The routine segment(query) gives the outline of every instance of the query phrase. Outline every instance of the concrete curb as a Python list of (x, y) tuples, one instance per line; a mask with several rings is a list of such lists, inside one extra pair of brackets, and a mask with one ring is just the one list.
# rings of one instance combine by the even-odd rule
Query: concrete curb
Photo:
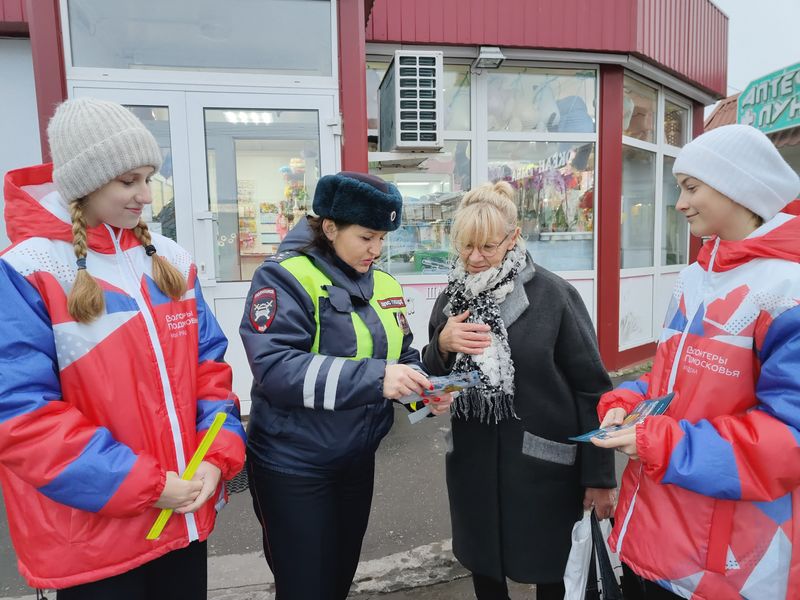
[[(360, 562), (350, 595), (388, 593), (400, 590), (442, 583), (466, 576), (467, 572), (456, 560), (452, 553), (452, 539), (448, 539), (384, 557)], [(274, 600), (274, 579), (261, 551), (251, 553), (208, 556), (208, 600)], [(23, 596), (3, 597), (0, 600), (35, 600), (35, 593)], [(56, 592), (46, 592), (48, 600), (54, 600)]]
[[(448, 539), (384, 557), (360, 562), (350, 595), (391, 593), (395, 591), (450, 581), (467, 575), (467, 571), (457, 562), (452, 553), (452, 541)], [(274, 596), (274, 580), (267, 566), (262, 551), (241, 555), (229, 555), (209, 558), (209, 600), (272, 600)]]

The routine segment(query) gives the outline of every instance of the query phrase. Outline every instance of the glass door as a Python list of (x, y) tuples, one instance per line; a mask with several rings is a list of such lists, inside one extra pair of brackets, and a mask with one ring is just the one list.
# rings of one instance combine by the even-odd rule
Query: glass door
[(186, 93), (192, 194), (194, 209), (195, 254), (206, 299), (214, 311), (229, 341), (228, 361), (234, 366), (234, 389), (242, 400), (245, 413), (249, 409), (250, 371), (238, 332), (246, 297), (253, 274), (265, 258), (275, 253), (286, 234), (310, 210), (316, 183), (322, 175), (336, 172), (338, 163), (333, 128), (328, 126), (335, 119), (333, 96), (305, 96), (258, 94)]
[(335, 94), (304, 95), (213, 93), (98, 87), (82, 84), (70, 90), (73, 97), (93, 97), (120, 102), (137, 115), (157, 139), (164, 159), (160, 172), (152, 181), (154, 201), (145, 217), (151, 229), (172, 238), (193, 254), (205, 299), (217, 317), (230, 344), (226, 358), (234, 370), (234, 389), (242, 400), (243, 413), (249, 412), (250, 371), (238, 331), (251, 278), (262, 261), (275, 252), (288, 232), (310, 209), (318, 177), (338, 171)]

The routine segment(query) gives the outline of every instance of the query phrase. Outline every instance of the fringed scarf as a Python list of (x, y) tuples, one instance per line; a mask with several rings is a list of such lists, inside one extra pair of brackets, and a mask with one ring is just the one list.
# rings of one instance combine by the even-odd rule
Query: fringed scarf
[(526, 251), (517, 245), (507, 252), (500, 266), (475, 274), (467, 274), (461, 260), (457, 258), (450, 275), (445, 293), (449, 300), (444, 312), (452, 316), (470, 310), (468, 321), (490, 325), (491, 346), (479, 355), (457, 354), (452, 372), (464, 373), (475, 370), (480, 372), (481, 384), (459, 393), (453, 404), (453, 418), (465, 420), (478, 420), (485, 423), (495, 423), (505, 419), (518, 418), (514, 411), (514, 366), (511, 358), (507, 331), (500, 314), (499, 306), (513, 289), (517, 276), (526, 264)]

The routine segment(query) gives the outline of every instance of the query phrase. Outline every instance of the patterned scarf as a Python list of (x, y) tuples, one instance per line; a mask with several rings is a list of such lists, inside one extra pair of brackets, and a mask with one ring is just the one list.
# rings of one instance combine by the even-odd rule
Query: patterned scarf
[(507, 254), (500, 266), (475, 274), (467, 274), (461, 260), (457, 258), (451, 271), (445, 293), (449, 300), (444, 312), (451, 316), (470, 310), (468, 322), (488, 324), (490, 328), (491, 346), (479, 355), (457, 353), (452, 372), (463, 373), (475, 370), (480, 371), (481, 383), (477, 386), (459, 393), (453, 404), (453, 418), (465, 420), (478, 420), (485, 423), (490, 423), (517, 417), (514, 411), (514, 366), (511, 358), (507, 332), (500, 314), (499, 306), (514, 287), (515, 279), (526, 263), (526, 251), (516, 244)]

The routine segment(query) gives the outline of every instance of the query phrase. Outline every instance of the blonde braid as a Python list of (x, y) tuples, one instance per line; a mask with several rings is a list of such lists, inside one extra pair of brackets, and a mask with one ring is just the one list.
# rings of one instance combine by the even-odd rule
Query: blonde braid
[(174, 300), (178, 300), (183, 296), (187, 289), (187, 284), (186, 280), (180, 272), (168, 261), (156, 253), (155, 248), (152, 244), (152, 238), (146, 223), (140, 220), (138, 224), (133, 228), (133, 233), (146, 249), (148, 255), (152, 256), (153, 264), (153, 278), (157, 286), (168, 296)]
[(104, 298), (102, 289), (96, 280), (91, 275), (86, 268), (86, 258), (88, 251), (88, 247), (86, 231), (87, 226), (80, 199), (69, 204), (69, 208), (72, 222), (73, 246), (78, 265), (78, 271), (67, 301), (68, 313), (80, 323), (88, 323), (96, 319), (104, 311)]

